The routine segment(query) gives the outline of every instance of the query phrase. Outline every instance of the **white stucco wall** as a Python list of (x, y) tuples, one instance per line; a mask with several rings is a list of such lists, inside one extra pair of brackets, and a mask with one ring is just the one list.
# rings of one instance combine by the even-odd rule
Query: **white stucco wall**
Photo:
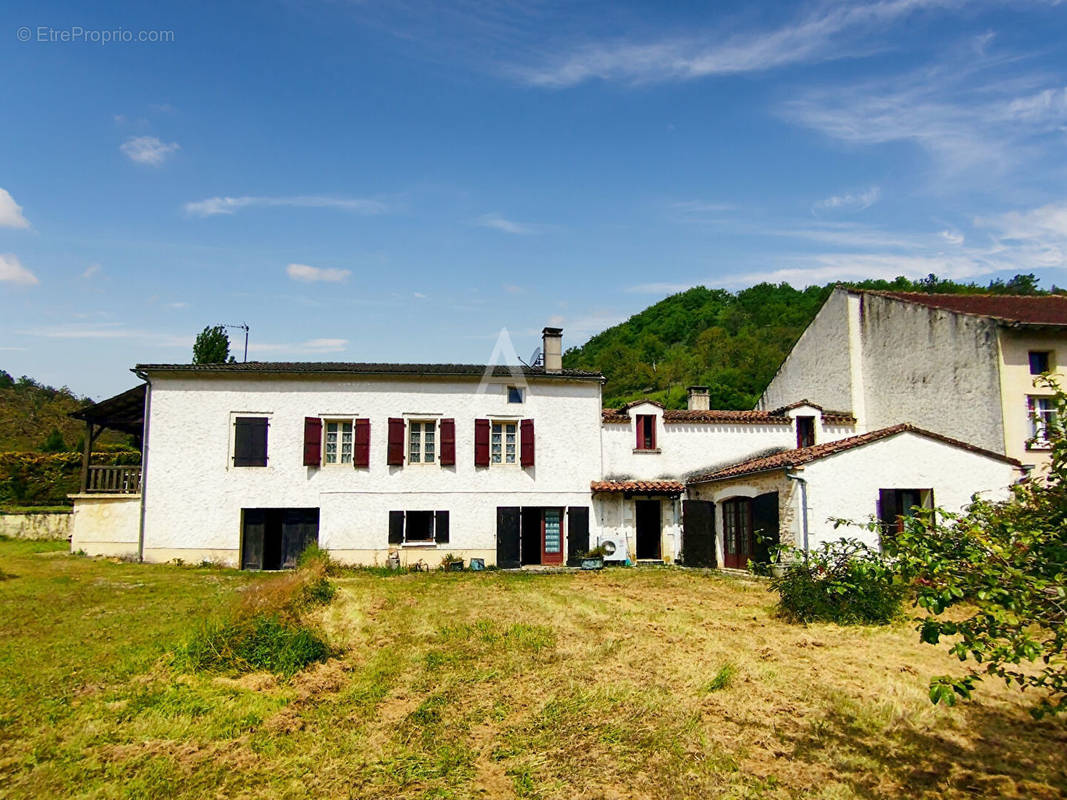
[(869, 430), (906, 422), (997, 452), (1004, 452), (998, 359), (997, 325), (988, 319), (963, 315), (864, 293), (861, 306), (864, 400), (866, 419), (860, 421)]
[(991, 499), (1003, 499), (1008, 495), (1008, 488), (1019, 476), (1017, 470), (1007, 463), (910, 432), (906, 432), (808, 464), (800, 473), (808, 482), (808, 508), (809, 544), (813, 548), (826, 541), (844, 536), (861, 539), (872, 545), (877, 545), (877, 534), (858, 528), (834, 528), (831, 520), (837, 518), (863, 522), (876, 515), (879, 489), (933, 489), (935, 506), (951, 511), (960, 511), (977, 491)]
[(838, 288), (830, 296), (794, 346), (761, 397), (757, 408), (764, 410), (772, 410), (806, 399), (828, 410), (858, 412), (853, 407), (848, 321), (849, 296), (847, 291)]
[(83, 552), (88, 555), (135, 557), (138, 553), (141, 501), (140, 495), (120, 495), (79, 494), (71, 496), (75, 500), (71, 520), (71, 552)]
[[(530, 381), (523, 404), (507, 404), (504, 379), (483, 394), (477, 392), (478, 380), (341, 376), (240, 377), (207, 375), (195, 377), (153, 375), (145, 482), (145, 560), (195, 559), (208, 552), (213, 559), (238, 563), (241, 508), (320, 508), (319, 542), (347, 560), (369, 563), (386, 558), (389, 510), (450, 510), (450, 542), (437, 548), (419, 547), (419, 557), (434, 564), (444, 551), (495, 559), (496, 509), (499, 505), (561, 506), (592, 505), (589, 483), (601, 474), (600, 421), (600, 383), (554, 379)], [(368, 417), (371, 421), (370, 468), (343, 466), (306, 467), (302, 464), (304, 417)], [(386, 465), (387, 419), (391, 417), (456, 419), (456, 465)], [(536, 466), (524, 469), (516, 465), (474, 468), (474, 422), (475, 418), (534, 418), (536, 438)], [(270, 416), (267, 468), (232, 467), (232, 419), (236, 415)], [(595, 514), (590, 514), (590, 537), (595, 540)]]
[(595, 528), (597, 533), (590, 536), (590, 545), (594, 546), (601, 543), (605, 538), (624, 539), (626, 543), (626, 555), (632, 561), (636, 560), (637, 545), (635, 515), (635, 499), (660, 501), (660, 520), (661, 528), (660, 545), (661, 559), (666, 563), (675, 563), (680, 555), (682, 544), (682, 517), (680, 497), (643, 495), (627, 498), (623, 493), (599, 493), (594, 496), (595, 527), (591, 521), (591, 529)]

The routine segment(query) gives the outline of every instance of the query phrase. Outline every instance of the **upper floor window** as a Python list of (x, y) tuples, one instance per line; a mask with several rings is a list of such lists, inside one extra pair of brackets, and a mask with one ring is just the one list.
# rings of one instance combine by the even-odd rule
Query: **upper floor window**
[(517, 436), (518, 424), (514, 422), (502, 422), (494, 421), (491, 426), (490, 449), (490, 459), (492, 464), (515, 464), (517, 460)]
[(1053, 397), (1028, 396), (1028, 406), (1030, 426), (1030, 442), (1039, 446), (1047, 445), (1051, 437), (1057, 423), (1055, 402)]
[(1051, 371), (1051, 353), (1048, 351), (1029, 351), (1029, 371), (1031, 375), (1039, 375)]
[(803, 448), (812, 446), (816, 444), (815, 433), (815, 418), (811, 416), (796, 416), (797, 448)]
[(408, 440), (408, 463), (434, 463), (437, 457), (436, 422), (432, 421), (413, 421), (408, 423), (409, 427)]
[(233, 463), (235, 467), (265, 467), (267, 463), (267, 447), (269, 422), (267, 417), (236, 417), (235, 422)]
[(351, 421), (326, 421), (325, 426), (323, 464), (351, 464), (353, 451), (353, 425)]
[(655, 415), (636, 415), (636, 428), (637, 434), (636, 449), (641, 450), (656, 450), (656, 419)]
[(520, 404), (524, 402), (524, 391), (522, 387), (514, 386), (507, 386), (507, 402), (510, 404)]

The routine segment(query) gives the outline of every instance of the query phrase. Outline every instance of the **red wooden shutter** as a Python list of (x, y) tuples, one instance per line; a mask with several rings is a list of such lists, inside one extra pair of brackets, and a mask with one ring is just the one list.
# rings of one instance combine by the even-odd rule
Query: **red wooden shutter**
[(387, 460), (387, 465), (403, 465), (404, 459), (404, 445), (405, 423), (402, 418), (390, 418), (388, 422), (388, 437)]
[(534, 419), (522, 419), (520, 425), (520, 438), (521, 446), (520, 463), (523, 468), (535, 465), (535, 450)]
[(644, 443), (643, 439), (644, 431), (644, 415), (637, 415), (635, 418), (636, 442), (635, 447), (637, 449), (644, 449)]
[(359, 468), (366, 468), (370, 466), (370, 420), (361, 418), (355, 420), (354, 427), (354, 440), (353, 463), (354, 467)]
[(305, 417), (304, 429), (303, 466), (319, 466), (321, 462), (322, 428), (322, 420), (317, 417)]
[(649, 415), (647, 418), (647, 422), (649, 433), (650, 449), (656, 450), (657, 447), (656, 438), (656, 419), (655, 415)]
[(455, 450), (455, 419), (440, 419), (440, 463), (443, 465), (455, 465), (456, 461)]
[(475, 419), (475, 466), (480, 467), (488, 467), (490, 463), (490, 421), (487, 419)]

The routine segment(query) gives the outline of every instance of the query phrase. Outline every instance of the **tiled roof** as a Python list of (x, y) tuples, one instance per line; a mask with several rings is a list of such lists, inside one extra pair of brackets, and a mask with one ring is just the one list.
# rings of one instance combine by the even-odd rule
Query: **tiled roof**
[[(482, 376), (490, 367), (486, 365), (464, 364), (420, 364), (329, 362), (249, 362), (214, 364), (138, 364), (135, 370), (144, 372), (221, 373), (244, 374), (250, 373), (265, 374), (343, 374), (453, 376)], [(511, 377), (513, 369), (528, 379), (571, 379), (603, 381), (602, 373), (568, 369), (557, 372), (547, 372), (542, 368), (519, 366), (492, 365), (492, 377)]]
[(1030, 296), (978, 294), (933, 294), (906, 292), (888, 292), (865, 290), (864, 294), (874, 295), (958, 313), (989, 317), (1011, 324), (1030, 325), (1067, 325), (1067, 295)]
[(689, 478), (686, 483), (691, 484), (710, 482), (756, 473), (772, 471), (800, 466), (821, 458), (858, 447), (905, 432), (911, 432), (1014, 465), (1021, 466), (1017, 460), (961, 441), (922, 429), (910, 424), (904, 423), (855, 436), (804, 448), (788, 450), (767, 456), (751, 459), (702, 475)]
[(685, 485), (679, 481), (663, 480), (651, 480), (649, 481), (592, 481), (591, 486), (592, 492), (613, 493), (667, 494), (680, 494), (685, 491)]
[[(792, 421), (781, 410), (771, 411), (741, 410), (664, 410), (663, 415), (664, 424), (716, 424), (744, 424), (789, 425)], [(615, 409), (607, 408), (602, 410), (602, 421), (606, 424), (629, 424), (631, 419), (624, 409)], [(825, 411), (822, 416), (825, 423), (846, 425), (855, 424), (855, 418), (848, 412)]]

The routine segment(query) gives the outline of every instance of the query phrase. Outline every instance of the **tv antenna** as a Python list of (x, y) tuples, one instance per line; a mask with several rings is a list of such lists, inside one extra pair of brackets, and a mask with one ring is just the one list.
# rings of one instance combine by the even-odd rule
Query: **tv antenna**
[(244, 331), (244, 362), (247, 362), (249, 332), (250, 328), (246, 322), (241, 324), (223, 324), (223, 327), (241, 329)]

